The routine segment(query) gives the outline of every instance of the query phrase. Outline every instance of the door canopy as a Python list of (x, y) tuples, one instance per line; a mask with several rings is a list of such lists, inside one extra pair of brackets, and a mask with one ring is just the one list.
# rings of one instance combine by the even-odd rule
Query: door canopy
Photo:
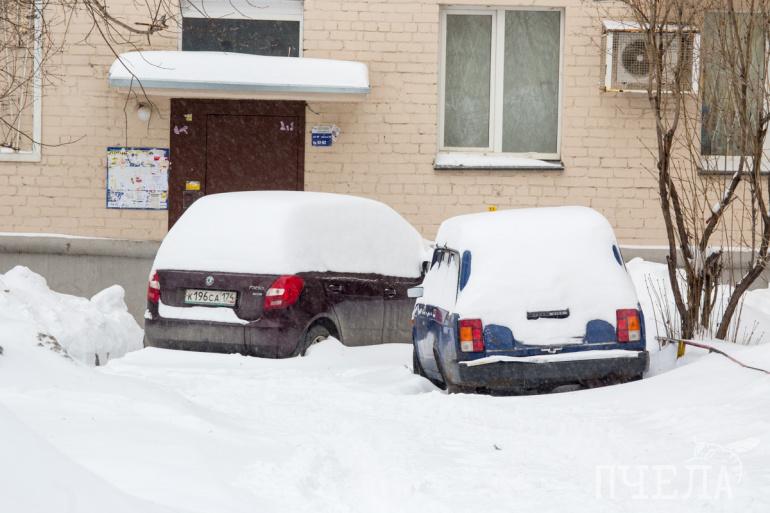
[(113, 63), (109, 72), (109, 86), (122, 91), (141, 91), (149, 95), (182, 98), (264, 99), (322, 101), (362, 101), (370, 91), (368, 68), (364, 63), (338, 60), (265, 56), (222, 52), (145, 51), (122, 53)]

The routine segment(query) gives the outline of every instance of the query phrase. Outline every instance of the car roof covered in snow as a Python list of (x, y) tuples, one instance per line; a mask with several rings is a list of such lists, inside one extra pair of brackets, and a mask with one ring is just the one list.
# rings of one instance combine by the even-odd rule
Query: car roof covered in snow
[[(440, 227), (436, 242), (438, 247), (447, 246), (460, 252), (469, 251), (471, 258), (470, 275), (453, 308), (464, 317), (481, 317), (486, 323), (499, 324), (511, 328), (517, 340), (545, 344), (551, 339), (584, 335), (587, 321), (602, 320), (614, 325), (616, 321), (616, 309), (637, 307), (638, 301), (633, 284), (621, 260), (613, 230), (606, 218), (594, 210), (584, 207), (553, 207), (510, 210), (459, 216), (445, 221)], [(542, 319), (527, 321), (526, 312), (563, 310), (570, 309), (569, 319)]]
[(373, 273), (392, 276), (418, 277), (425, 250), (424, 241), (414, 227), (387, 205), (370, 199), (337, 194), (289, 191), (254, 191), (210, 195), (197, 200), (181, 217), (168, 233), (160, 247), (153, 268), (162, 269), (199, 270), (264, 274), (284, 274), (327, 271), (361, 273)]
[(436, 240), (439, 245), (445, 245), (480, 249), (487, 247), (493, 250), (504, 240), (506, 244), (537, 239), (542, 249), (544, 242), (546, 246), (563, 247), (563, 237), (571, 237), (578, 233), (582, 236), (589, 236), (593, 233), (597, 239), (610, 237), (614, 241), (612, 228), (607, 219), (598, 212), (590, 208), (578, 206), (526, 208), (462, 215), (448, 219), (442, 223)]

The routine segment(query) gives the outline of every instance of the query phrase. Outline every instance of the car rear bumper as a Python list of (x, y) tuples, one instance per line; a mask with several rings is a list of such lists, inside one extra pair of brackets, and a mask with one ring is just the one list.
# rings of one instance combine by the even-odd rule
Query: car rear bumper
[(551, 362), (507, 361), (498, 361), (476, 365), (469, 365), (462, 361), (458, 366), (456, 375), (459, 379), (452, 385), (471, 388), (482, 388), (501, 391), (520, 392), (553, 388), (561, 385), (580, 384), (600, 384), (626, 381), (640, 377), (649, 368), (649, 355), (647, 351), (637, 351), (635, 356), (587, 359), (567, 360)]
[(300, 328), (275, 327), (262, 325), (246, 325), (201, 321), (161, 318), (145, 319), (145, 346), (150, 347), (206, 352), (237, 353), (254, 356), (280, 358), (293, 356), (303, 332)]

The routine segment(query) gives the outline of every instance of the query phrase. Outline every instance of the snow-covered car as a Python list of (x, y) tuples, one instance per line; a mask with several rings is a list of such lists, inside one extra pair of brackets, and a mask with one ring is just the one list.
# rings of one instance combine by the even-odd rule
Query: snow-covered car
[(148, 307), (145, 317), (145, 345), (164, 348), (239, 353), (270, 357), (285, 357), (303, 354), (309, 345), (332, 335), (347, 345), (368, 345), (386, 342), (410, 342), (410, 319), (415, 301), (407, 296), (407, 290), (421, 282), (426, 244), (415, 228), (387, 205), (368, 199), (344, 195), (304, 192), (264, 191), (217, 194), (200, 198), (181, 217), (162, 242), (152, 268), (148, 290)]
[(430, 267), (421, 286), (410, 289), (409, 296), (418, 298), (415, 306), (413, 334), (415, 372), (452, 391), (490, 391), (523, 392), (546, 390), (566, 385), (591, 385), (640, 379), (649, 365), (642, 313), (633, 283), (627, 272), (611, 226), (601, 214), (584, 206), (512, 210), (459, 216), (445, 221), (440, 227)]

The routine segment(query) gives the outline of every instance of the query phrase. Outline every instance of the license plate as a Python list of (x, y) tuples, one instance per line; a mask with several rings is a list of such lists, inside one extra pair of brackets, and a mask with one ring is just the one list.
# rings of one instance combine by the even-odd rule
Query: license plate
[(237, 298), (237, 292), (231, 291), (218, 291), (194, 289), (187, 289), (185, 293), (185, 303), (188, 304), (198, 305), (221, 306), (231, 307), (235, 306)]

